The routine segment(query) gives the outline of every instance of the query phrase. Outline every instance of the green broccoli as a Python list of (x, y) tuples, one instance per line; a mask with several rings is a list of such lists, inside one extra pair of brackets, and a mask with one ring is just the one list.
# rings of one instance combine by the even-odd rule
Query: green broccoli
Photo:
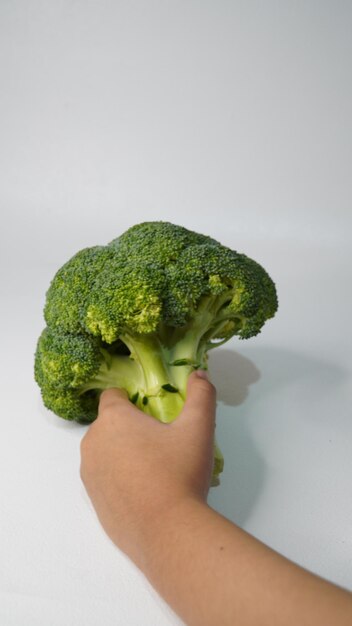
[[(207, 353), (236, 335), (242, 340), (258, 334), (267, 319), (273, 317), (277, 309), (276, 286), (262, 267), (246, 256), (233, 251), (211, 238), (166, 222), (146, 222), (133, 227), (106, 246), (98, 246), (81, 250), (55, 274), (47, 293), (44, 315), (47, 326), (38, 340), (35, 358), (35, 379), (40, 387), (45, 406), (65, 419), (88, 423), (96, 419), (100, 393), (104, 388), (117, 387), (125, 389), (131, 401), (143, 411), (166, 423), (175, 419), (182, 408), (185, 398), (187, 379), (191, 371), (198, 368), (207, 369)], [(214, 484), (222, 470), (223, 460), (220, 450), (215, 445)]]

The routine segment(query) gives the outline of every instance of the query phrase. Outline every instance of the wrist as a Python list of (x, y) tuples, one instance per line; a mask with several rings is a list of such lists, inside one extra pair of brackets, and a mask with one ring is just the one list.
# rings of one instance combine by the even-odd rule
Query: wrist
[(171, 550), (177, 549), (177, 544), (182, 540), (182, 536), (195, 532), (197, 525), (202, 523), (202, 518), (204, 514), (209, 508), (206, 502), (197, 496), (188, 494), (177, 497), (160, 508), (155, 515), (148, 520), (143, 520), (143, 527), (140, 529), (137, 554), (134, 560), (138, 567), (148, 575), (155, 567), (158, 567), (158, 561), (167, 558), (167, 554)]

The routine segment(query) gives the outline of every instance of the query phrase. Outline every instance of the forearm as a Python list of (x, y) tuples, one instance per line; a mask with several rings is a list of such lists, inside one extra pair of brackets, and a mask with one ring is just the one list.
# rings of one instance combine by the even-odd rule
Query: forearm
[(137, 563), (161, 595), (185, 621), (190, 626), (233, 626), (237, 624), (241, 626), (330, 626), (349, 626), (352, 622), (352, 596), (347, 592), (310, 573), (286, 559), (257, 540), (199, 501), (190, 500), (169, 510), (144, 536), (144, 544)]
[(102, 393), (99, 408), (99, 415), (82, 441), (81, 475), (103, 527), (117, 546), (132, 558), (159, 592), (189, 626), (350, 626), (352, 622), (352, 596), (347, 592), (303, 570), (258, 541), (207, 506), (204, 500), (208, 492), (211, 473), (215, 418), (215, 390), (197, 371), (189, 377), (185, 406), (178, 418), (167, 426), (141, 413), (120, 390), (111, 389)]

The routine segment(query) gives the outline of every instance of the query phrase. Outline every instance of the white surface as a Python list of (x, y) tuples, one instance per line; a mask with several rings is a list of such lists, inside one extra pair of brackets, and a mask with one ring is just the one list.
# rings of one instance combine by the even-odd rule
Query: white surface
[(3, 626), (135, 626), (163, 626), (180, 623), (128, 560), (105, 538), (79, 480), (79, 442), (85, 428), (59, 420), (43, 408), (32, 374), (34, 345), (41, 329), (44, 293), (55, 270), (80, 248), (109, 241), (132, 224), (148, 219), (170, 220), (211, 235), (261, 262), (277, 283), (281, 310), (257, 338), (247, 342), (232, 341), (212, 355), (211, 370), (219, 391), (218, 436), (226, 461), (221, 487), (211, 491), (210, 504), (273, 547), (311, 570), (352, 589), (351, 410), (351, 187), (351, 5), (347, 2), (151, 2), (13, 1), (0, 3), (0, 64), (2, 95), (0, 103), (1, 329), (2, 434), (0, 444), (0, 621)]

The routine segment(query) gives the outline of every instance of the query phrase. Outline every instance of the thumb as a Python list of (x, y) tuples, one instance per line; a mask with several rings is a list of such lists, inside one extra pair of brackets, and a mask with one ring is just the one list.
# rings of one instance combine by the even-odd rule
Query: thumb
[(100, 396), (99, 405), (98, 417), (112, 413), (119, 414), (125, 414), (127, 410), (128, 413), (135, 412), (136, 409), (134, 405), (129, 401), (127, 392), (125, 390), (116, 388), (108, 388), (103, 391)]
[(216, 390), (214, 386), (210, 383), (207, 374), (204, 370), (197, 370), (189, 376), (188, 380), (185, 403), (180, 415), (175, 424), (186, 427), (186, 425), (197, 430), (202, 430), (208, 432), (214, 430), (215, 424)]

